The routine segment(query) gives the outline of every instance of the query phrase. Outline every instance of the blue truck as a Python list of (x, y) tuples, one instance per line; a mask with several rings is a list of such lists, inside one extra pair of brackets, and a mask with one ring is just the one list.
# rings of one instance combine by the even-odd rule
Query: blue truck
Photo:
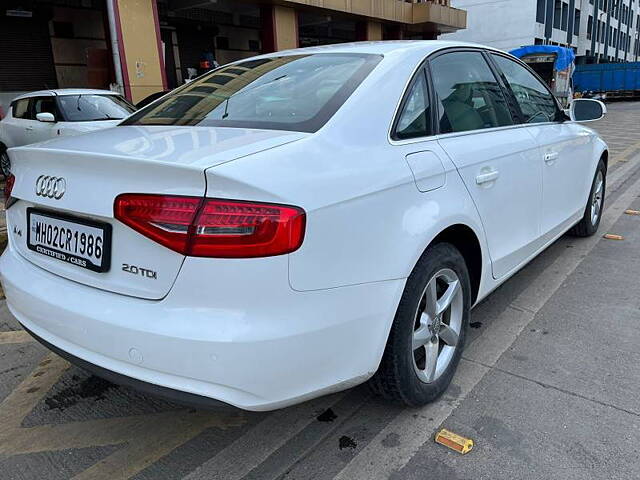
[(625, 63), (612, 63), (577, 65), (573, 77), (574, 89), (583, 96), (588, 97), (599, 97), (604, 99), (640, 97), (640, 62), (627, 62)]

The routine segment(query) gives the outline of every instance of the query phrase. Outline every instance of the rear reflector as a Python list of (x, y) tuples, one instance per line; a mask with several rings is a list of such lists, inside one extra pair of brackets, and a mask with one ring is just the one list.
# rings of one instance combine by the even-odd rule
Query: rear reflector
[(305, 212), (297, 207), (274, 204), (191, 197), (142, 194), (123, 194), (116, 198), (114, 206), (114, 217), (147, 237), (179, 253), (191, 256), (229, 258), (243, 258), (273, 256), (292, 252), (299, 248), (303, 241), (305, 228)]
[(5, 210), (9, 208), (16, 201), (11, 196), (12, 191), (15, 181), (15, 176), (12, 174), (8, 174), (10, 175), (6, 178), (4, 190), (4, 202)]

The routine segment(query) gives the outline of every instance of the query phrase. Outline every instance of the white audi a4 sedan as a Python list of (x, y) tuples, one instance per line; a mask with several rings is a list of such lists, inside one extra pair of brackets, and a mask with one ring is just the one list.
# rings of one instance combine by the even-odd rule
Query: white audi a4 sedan
[(374, 391), (390, 400), (419, 407), (445, 392), (459, 363), (473, 306), (567, 231), (582, 237), (596, 233), (603, 209), (608, 157), (607, 146), (594, 131), (576, 122), (600, 119), (606, 113), (603, 103), (578, 99), (564, 112), (545, 84), (522, 62), (500, 51), (476, 45), (438, 41), (349, 43), (275, 53), (233, 63), (208, 73), (137, 112), (113, 129), (12, 149), (13, 168), (6, 194), (9, 246), (0, 259), (0, 275), (10, 311), (36, 339), (73, 362), (111, 380), (187, 402), (222, 403), (250, 410), (273, 410), (368, 381)]

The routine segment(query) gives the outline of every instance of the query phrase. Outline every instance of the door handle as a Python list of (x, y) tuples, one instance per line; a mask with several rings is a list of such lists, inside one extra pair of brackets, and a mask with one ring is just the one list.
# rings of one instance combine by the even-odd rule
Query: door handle
[(34, 130), (34, 127), (26, 127), (25, 130), (30, 131)]
[(548, 164), (553, 164), (559, 157), (559, 153), (557, 152), (551, 152), (553, 153), (548, 153), (544, 155), (544, 161)]
[(499, 176), (499, 173), (496, 169), (492, 171), (486, 173), (480, 174), (476, 177), (476, 183), (479, 185), (495, 181)]

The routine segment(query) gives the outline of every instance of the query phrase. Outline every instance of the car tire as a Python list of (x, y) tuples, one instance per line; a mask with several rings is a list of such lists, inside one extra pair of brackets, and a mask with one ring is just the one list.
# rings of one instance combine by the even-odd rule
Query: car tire
[(370, 381), (371, 390), (388, 400), (410, 406), (421, 406), (433, 401), (445, 392), (451, 381), (459, 362), (464, 345), (470, 317), (471, 293), (469, 274), (463, 256), (452, 244), (440, 243), (427, 248), (408, 279), (393, 322), (381, 363), (377, 372)]
[(6, 147), (0, 145), (0, 169), (6, 180), (10, 174), (11, 164), (8, 155)]
[(583, 217), (569, 232), (571, 235), (579, 237), (588, 237), (594, 235), (597, 231), (599, 227), (604, 207), (606, 188), (606, 176), (607, 170), (604, 161), (600, 159), (592, 184), (588, 200)]

